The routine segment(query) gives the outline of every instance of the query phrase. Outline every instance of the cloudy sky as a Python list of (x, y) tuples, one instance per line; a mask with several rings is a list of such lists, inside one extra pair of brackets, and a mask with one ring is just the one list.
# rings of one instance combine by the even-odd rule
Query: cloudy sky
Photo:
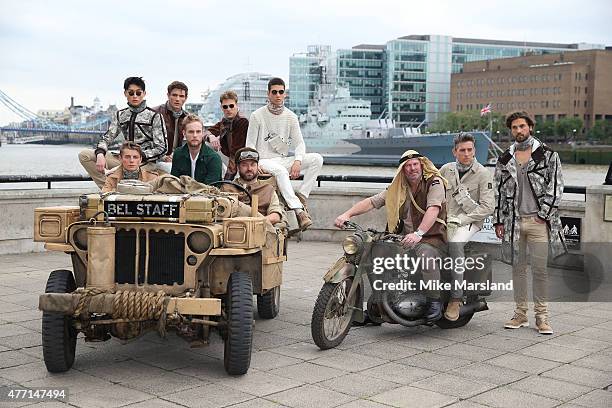
[[(123, 105), (122, 84), (124, 78), (133, 75), (143, 76), (147, 83), (148, 101), (152, 106), (165, 100), (165, 86), (174, 79), (182, 80), (190, 86), (190, 101), (199, 101), (201, 91), (218, 84), (231, 75), (247, 71), (259, 71), (287, 78), (289, 58), (293, 53), (304, 51), (309, 44), (330, 44), (333, 49), (346, 48), (362, 43), (384, 43), (391, 39), (410, 34), (437, 34), (474, 38), (566, 43), (581, 42), (612, 45), (612, 4), (608, 0), (506, 1), (489, 0), (471, 1), (344, 0), (276, 1), (209, 0), (195, 1), (59, 1), (0, 0), (0, 90), (32, 111), (45, 108), (60, 109), (68, 105), (72, 95), (77, 104), (91, 105), (97, 95), (105, 106), (111, 103)], [(0, 125), (18, 118), (0, 103)]]

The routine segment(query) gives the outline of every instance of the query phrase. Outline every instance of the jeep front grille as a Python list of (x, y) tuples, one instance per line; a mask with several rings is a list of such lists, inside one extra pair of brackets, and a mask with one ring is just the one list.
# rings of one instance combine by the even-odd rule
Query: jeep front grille
[(184, 284), (184, 259), (185, 241), (183, 233), (161, 232), (142, 230), (127, 230), (117, 229), (115, 243), (115, 279), (117, 283), (135, 284), (137, 275), (138, 284), (148, 284), (171, 285), (175, 283), (180, 285)]

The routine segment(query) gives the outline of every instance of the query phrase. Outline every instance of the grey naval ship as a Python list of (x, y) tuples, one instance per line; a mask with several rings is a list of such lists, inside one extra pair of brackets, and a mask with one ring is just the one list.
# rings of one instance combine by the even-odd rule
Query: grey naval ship
[[(390, 164), (396, 161), (404, 151), (411, 149), (415, 150), (431, 159), (437, 166), (455, 160), (452, 154), (453, 140), (456, 134), (451, 133), (421, 134), (420, 128), (398, 128), (390, 118), (371, 119), (371, 101), (355, 99), (351, 97), (348, 88), (339, 85), (333, 93), (320, 94), (318, 98), (312, 100), (307, 113), (300, 116), (300, 124), (305, 143), (308, 151), (320, 153), (328, 159), (335, 159), (341, 163), (365, 164), (369, 162), (376, 164)], [(487, 132), (477, 131), (470, 133), (476, 138), (476, 159), (483, 164), (487, 162), (491, 142)]]

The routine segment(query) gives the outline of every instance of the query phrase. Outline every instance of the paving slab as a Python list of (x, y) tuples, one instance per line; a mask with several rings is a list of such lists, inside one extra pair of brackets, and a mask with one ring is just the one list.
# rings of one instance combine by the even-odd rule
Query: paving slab
[(172, 333), (162, 339), (155, 331), (123, 344), (115, 339), (102, 343), (85, 343), (81, 336), (77, 343), (77, 357), (73, 369), (63, 374), (49, 374), (44, 366), (41, 343), (41, 313), (36, 309), (50, 269), (69, 268), (69, 258), (60, 253), (40, 253), (0, 257), (0, 263), (8, 265), (0, 273), (0, 385), (69, 388), (71, 406), (103, 406), (164, 407), (176, 406), (203, 407), (271, 408), (279, 406), (325, 408), (329, 407), (368, 408), (415, 406), (424, 407), (450, 406), (458, 408), (553, 406), (580, 407), (609, 407), (612, 393), (612, 315), (607, 304), (589, 303), (551, 303), (552, 319), (556, 333), (552, 336), (539, 335), (535, 329), (503, 330), (502, 323), (510, 317), (513, 307), (512, 302), (490, 302), (488, 311), (476, 314), (466, 326), (451, 330), (429, 327), (408, 328), (398, 325), (352, 327), (345, 341), (336, 349), (321, 351), (310, 339), (310, 320), (314, 303), (322, 283), (321, 277), (339, 255), (338, 243), (302, 242), (298, 244), (292, 241), (283, 279), (281, 311), (277, 319), (265, 320), (255, 316), (255, 332), (251, 371), (242, 377), (228, 377), (223, 366), (223, 342), (215, 333), (209, 346), (194, 349)]

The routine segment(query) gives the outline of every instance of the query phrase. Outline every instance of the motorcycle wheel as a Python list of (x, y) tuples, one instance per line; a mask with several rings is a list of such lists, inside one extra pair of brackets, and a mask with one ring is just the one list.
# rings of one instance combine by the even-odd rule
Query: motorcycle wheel
[(359, 295), (359, 287), (356, 292), (353, 299), (348, 299), (349, 292), (353, 281), (352, 276), (337, 283), (325, 283), (321, 289), (317, 298), (313, 312), (311, 322), (311, 332), (313, 340), (318, 347), (323, 350), (333, 348), (341, 344), (351, 328), (353, 312), (352, 308), (356, 306)]

